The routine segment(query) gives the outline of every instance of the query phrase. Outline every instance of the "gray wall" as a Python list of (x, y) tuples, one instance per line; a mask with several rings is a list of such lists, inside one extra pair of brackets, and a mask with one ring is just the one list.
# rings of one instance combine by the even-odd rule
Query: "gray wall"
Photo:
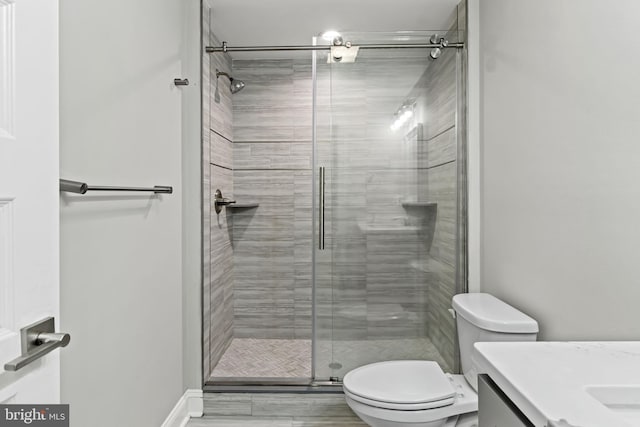
[(196, 165), (201, 164), (202, 154), (201, 79), (201, 51), (200, 46), (202, 37), (200, 29), (201, 15), (201, 2), (197, 0), (188, 0), (181, 3), (183, 7), (183, 44), (181, 48), (182, 58), (182, 78), (188, 78), (191, 84), (187, 90), (182, 89), (182, 257), (182, 276), (183, 286), (182, 290), (183, 336), (182, 346), (183, 356), (183, 389), (201, 389), (203, 372), (202, 365), (202, 280), (203, 260), (202, 247), (203, 243), (202, 214), (202, 171)]
[[(232, 142), (233, 138), (232, 117), (232, 101), (228, 79), (223, 76), (216, 80), (216, 70), (231, 74), (231, 58), (226, 54), (203, 54), (202, 112), (203, 116), (202, 174), (203, 178), (203, 276), (203, 368), (204, 378), (208, 378), (211, 372), (230, 343), (233, 336), (233, 257), (231, 241), (232, 217), (228, 208), (217, 214), (213, 208), (213, 201), (216, 189), (220, 189), (224, 197), (233, 198), (234, 194), (232, 175), (233, 161)], [(212, 10), (209, 2), (205, 0), (203, 4), (203, 43), (207, 46), (220, 44), (210, 28)], [(216, 90), (219, 97), (216, 101)]]
[[(640, 173), (638, 167), (640, 157), (638, 107), (640, 84), (638, 79), (640, 42), (637, 26), (640, 4), (632, 0), (609, 2), (590, 0), (544, 0), (532, 2), (495, 1), (480, 2), (480, 68), (482, 159), (482, 291), (490, 292), (530, 314), (540, 322), (541, 338), (551, 340), (582, 339), (637, 339), (640, 334), (638, 267)], [(544, 40), (556, 40), (556, 48), (543, 47)], [(612, 37), (602, 37), (603, 29)]]
[(81, 180), (96, 185), (173, 185), (175, 194), (161, 196), (110, 194), (61, 197), (61, 329), (73, 337), (71, 344), (61, 352), (61, 400), (72, 405), (72, 426), (159, 426), (183, 392), (182, 242), (181, 91), (173, 85), (173, 79), (182, 75), (181, 53), (184, 2), (169, 0), (115, 1), (69, 0), (60, 3), (60, 171), (62, 177)]

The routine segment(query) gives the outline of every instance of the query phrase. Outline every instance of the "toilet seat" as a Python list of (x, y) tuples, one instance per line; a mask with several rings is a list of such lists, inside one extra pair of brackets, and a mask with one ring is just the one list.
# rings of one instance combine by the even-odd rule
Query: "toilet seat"
[(455, 402), (455, 398), (444, 399), (438, 401), (415, 404), (398, 404), (368, 399), (362, 397), (352, 393), (348, 389), (344, 388), (344, 395), (350, 398), (365, 405), (385, 409), (400, 411), (416, 411), (433, 409), (451, 405)]
[[(389, 426), (403, 426), (408, 423), (417, 426), (427, 426), (440, 420), (444, 420), (464, 414), (472, 415), (478, 410), (478, 396), (465, 379), (463, 375), (444, 374), (451, 382), (456, 392), (453, 404), (429, 409), (400, 410), (391, 408), (384, 408), (380, 406), (386, 403), (372, 401), (371, 405), (355, 399), (354, 395), (345, 388), (345, 398), (350, 408), (362, 419), (371, 425), (378, 426), (382, 425)], [(386, 405), (390, 406), (387, 401)]]
[(409, 360), (407, 361), (391, 361), (375, 363), (358, 368), (348, 373), (343, 380), (343, 387), (345, 392), (350, 398), (366, 405), (373, 406), (385, 409), (414, 411), (438, 408), (451, 405), (455, 402), (456, 391), (451, 380), (442, 370), (436, 362), (420, 360)]

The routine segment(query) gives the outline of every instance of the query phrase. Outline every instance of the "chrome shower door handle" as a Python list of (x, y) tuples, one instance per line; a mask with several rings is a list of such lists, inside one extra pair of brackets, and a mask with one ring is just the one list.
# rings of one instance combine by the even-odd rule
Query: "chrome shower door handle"
[(319, 203), (318, 207), (319, 215), (318, 243), (318, 250), (325, 250), (325, 167), (319, 167)]
[(66, 333), (54, 333), (54, 317), (48, 317), (21, 329), (21, 337), (22, 355), (4, 365), (5, 371), (16, 371), (39, 359), (59, 347), (66, 347), (70, 341), (70, 335)]

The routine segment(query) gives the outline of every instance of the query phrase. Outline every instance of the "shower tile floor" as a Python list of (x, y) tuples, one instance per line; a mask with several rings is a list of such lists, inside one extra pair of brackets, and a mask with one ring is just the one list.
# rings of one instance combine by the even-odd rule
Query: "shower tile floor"
[(227, 377), (242, 377), (261, 378), (265, 377), (288, 378), (307, 378), (311, 376), (311, 340), (293, 339), (268, 339), (234, 338), (212, 373), (212, 377), (216, 378)]
[[(234, 338), (212, 373), (211, 379), (228, 378), (309, 378), (311, 374), (311, 340), (295, 339), (268, 339)], [(330, 341), (318, 340), (318, 359), (323, 362), (316, 367), (316, 378), (325, 379), (331, 376), (342, 378), (350, 369), (370, 363), (386, 360), (419, 359), (437, 361), (445, 372), (451, 372), (449, 366), (429, 339), (425, 338), (378, 340)], [(328, 365), (333, 362), (342, 366)]]

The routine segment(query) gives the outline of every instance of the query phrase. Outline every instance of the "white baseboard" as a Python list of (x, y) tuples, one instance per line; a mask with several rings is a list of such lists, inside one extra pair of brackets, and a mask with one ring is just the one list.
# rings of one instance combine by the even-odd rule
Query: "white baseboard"
[(191, 418), (203, 417), (203, 390), (188, 389), (175, 405), (175, 406), (164, 422), (161, 427), (184, 427)]

